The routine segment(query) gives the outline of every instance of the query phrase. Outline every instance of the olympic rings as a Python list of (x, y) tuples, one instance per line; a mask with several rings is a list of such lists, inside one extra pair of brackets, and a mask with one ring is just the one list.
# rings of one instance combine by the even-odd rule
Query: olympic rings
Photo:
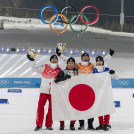
[(121, 80), (123, 81), (119, 81), (120, 86), (125, 86), (125, 87), (129, 85), (130, 84), (128, 80)]
[[(78, 19), (78, 14), (77, 9), (73, 6), (67, 5), (69, 6), (66, 6), (62, 9), (61, 14), (63, 14), (63, 11), (68, 8), (70, 8), (74, 9), (75, 13), (76, 11), (76, 17), (77, 15), (76, 19), (75, 19), (70, 23), (75, 23)], [(61, 16), (61, 20), (63, 23), (69, 24), (70, 19), (69, 21), (68, 19), (68, 23), (65, 22), (62, 18)]]
[(6, 85), (10, 82), (8, 80), (0, 80), (0, 85)]
[[(51, 30), (56, 33), (63, 33), (65, 30), (66, 32), (66, 30), (68, 26), (68, 24), (65, 25), (67, 26), (63, 29), (64, 30), (58, 31), (54, 30), (52, 27), (51, 23), (54, 17), (56, 17), (56, 15), (53, 15), (50, 20), (49, 25)], [(68, 23), (68, 22), (67, 18), (63, 15), (62, 14), (58, 14), (58, 16), (60, 16), (64, 18), (66, 22), (66, 23)]]
[[(40, 18), (43, 23), (48, 24), (49, 24), (51, 30), (56, 33), (62, 33), (67, 30), (68, 24), (69, 24), (72, 31), (76, 33), (81, 33), (85, 31), (88, 27), (88, 25), (92, 25), (96, 23), (98, 21), (99, 17), (99, 12), (97, 8), (95, 6), (91, 5), (87, 5), (82, 8), (80, 12), (80, 14), (78, 14), (77, 9), (73, 6), (67, 5), (69, 6), (64, 7), (61, 11), (61, 14), (58, 14), (58, 12), (56, 8), (50, 5), (46, 5), (48, 6), (45, 6), (41, 9), (40, 14)], [(95, 19), (91, 22), (88, 22), (88, 20), (86, 16), (82, 14), (85, 9), (87, 8), (90, 7), (94, 9), (96, 11), (97, 15)], [(47, 8), (53, 8), (55, 10), (56, 14), (52, 16), (49, 22), (49, 23), (43, 20), (42, 15), (43, 11)], [(79, 16), (80, 16), (80, 20), (85, 24), (86, 24), (86, 28), (85, 26), (84, 30), (78, 31), (74, 30), (71, 25), (72, 23), (76, 23), (76, 20), (77, 22)], [(58, 19), (59, 15), (62, 22), (63, 23), (67, 24), (66, 25), (64, 29), (59, 31), (53, 29), (51, 24), (55, 23)], [(62, 14), (65, 9), (68, 9), (66, 8), (71, 8), (75, 10), (76, 14), (77, 15), (73, 15), (70, 19), (65, 18), (67, 17)], [(74, 18), (75, 16), (75, 20)]]
[[(77, 31), (73, 29), (71, 24), (72, 20), (76, 15), (73, 15), (70, 20), (69, 23), (71, 30), (76, 33), (81, 33), (85, 31), (86, 31), (87, 27), (88, 29), (88, 24), (86, 24), (86, 28), (85, 26), (84, 30), (80, 31)], [(78, 14), (78, 16), (82, 17), (81, 16), (86, 20), (87, 23), (88, 21), (88, 20), (86, 16), (82, 14)]]
[(46, 6), (45, 6), (41, 9), (40, 14), (40, 18), (43, 23), (48, 24), (49, 24), (49, 23), (43, 20), (42, 15), (43, 11), (47, 8), (53, 8), (54, 9), (56, 13), (56, 17), (54, 21), (51, 23), (55, 23), (57, 21), (58, 17), (58, 11), (57, 10), (54, 6), (48, 5)]
[(82, 17), (80, 16), (81, 21), (86, 24), (91, 25), (95, 24), (98, 20), (99, 18), (99, 12), (97, 8), (95, 6), (91, 5), (86, 5), (88, 6), (85, 6), (81, 9), (80, 14), (82, 14), (85, 9), (89, 7), (92, 7), (94, 10), (95, 8), (95, 10), (97, 14), (96, 19), (93, 21), (88, 23), (84, 21)]

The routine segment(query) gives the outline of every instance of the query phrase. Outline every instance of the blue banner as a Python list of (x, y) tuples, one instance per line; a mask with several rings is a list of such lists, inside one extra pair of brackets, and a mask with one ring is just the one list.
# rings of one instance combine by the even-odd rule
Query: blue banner
[(0, 99), (0, 104), (9, 104), (9, 103), (8, 99)]
[[(40, 88), (41, 80), (41, 78), (0, 78), (0, 88)], [(134, 79), (122, 79), (124, 78), (117, 80), (112, 79), (112, 88), (134, 88)]]
[(8, 93), (22, 93), (22, 89), (8, 89)]
[(121, 107), (120, 102), (121, 101), (114, 101), (116, 109), (117, 107)]
[(0, 78), (0, 88), (40, 88), (41, 80), (41, 78)]
[(116, 80), (112, 79), (112, 87), (115, 88), (134, 88), (134, 79), (130, 79), (126, 78), (128, 79), (123, 78), (122, 79)]

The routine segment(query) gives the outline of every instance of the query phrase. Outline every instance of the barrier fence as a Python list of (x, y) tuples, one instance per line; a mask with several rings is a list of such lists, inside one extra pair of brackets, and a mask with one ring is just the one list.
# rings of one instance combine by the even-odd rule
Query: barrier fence
[[(0, 88), (40, 88), (41, 80), (41, 78), (0, 78)], [(112, 84), (112, 88), (134, 88), (134, 79), (124, 78), (120, 78), (122, 79), (116, 80), (113, 79), (111, 80)]]

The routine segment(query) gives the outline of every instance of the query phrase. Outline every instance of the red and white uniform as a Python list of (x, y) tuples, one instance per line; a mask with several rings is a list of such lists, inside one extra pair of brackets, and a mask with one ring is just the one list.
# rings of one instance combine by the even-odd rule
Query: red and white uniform
[(56, 78), (61, 70), (58, 66), (56, 69), (54, 69), (49, 65), (48, 64), (42, 65), (38, 67), (36, 67), (36, 65), (35, 61), (32, 61), (32, 70), (35, 72), (42, 74), (42, 79), (40, 89), (40, 95), (38, 105), (37, 113), (36, 124), (37, 126), (41, 126), (41, 128), (43, 123), (44, 117), (44, 107), (48, 99), (49, 102), (48, 113), (47, 113), (45, 126), (47, 127), (51, 127), (53, 123), (52, 118), (52, 113), (51, 98), (51, 91), (50, 93), (51, 87), (51, 83), (54, 79), (55, 78)]

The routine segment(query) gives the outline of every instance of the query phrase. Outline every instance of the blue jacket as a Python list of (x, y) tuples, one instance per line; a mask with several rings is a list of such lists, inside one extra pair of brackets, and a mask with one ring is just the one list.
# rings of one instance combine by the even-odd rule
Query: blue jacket
[[(97, 72), (99, 71), (95, 68), (93, 72), (94, 73), (99, 73), (101, 72)], [(110, 70), (107, 66), (104, 71), (105, 72), (109, 71)]]

